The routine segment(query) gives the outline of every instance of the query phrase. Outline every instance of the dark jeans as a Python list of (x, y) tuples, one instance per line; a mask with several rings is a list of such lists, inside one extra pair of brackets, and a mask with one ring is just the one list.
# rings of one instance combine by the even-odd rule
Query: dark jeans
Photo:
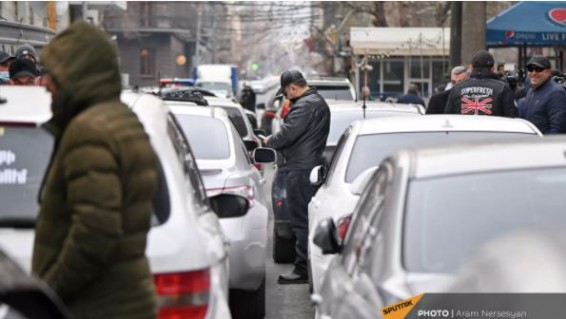
[(318, 188), (311, 185), (309, 180), (310, 170), (290, 170), (287, 176), (287, 199), (291, 228), (296, 239), (296, 258), (294, 264), (296, 273), (302, 275), (308, 275), (307, 265), (308, 217), (308, 204)]

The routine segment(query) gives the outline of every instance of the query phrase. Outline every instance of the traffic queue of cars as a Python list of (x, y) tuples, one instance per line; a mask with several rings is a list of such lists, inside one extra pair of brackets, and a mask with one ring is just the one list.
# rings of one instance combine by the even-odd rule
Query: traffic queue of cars
[[(189, 133), (163, 100), (153, 95), (124, 92), (120, 99), (134, 111), (142, 123), (158, 158), (158, 189), (153, 200), (154, 208), (146, 251), (155, 282), (160, 318), (264, 318), (264, 267), (268, 209), (261, 188), (263, 181), (244, 148), (242, 139), (223, 109), (204, 108), (209, 118), (217, 116), (230, 136), (227, 160), (219, 165), (226, 170), (224, 174), (225, 182), (215, 185), (208, 170), (200, 171), (197, 163), (200, 159), (191, 148)], [(34, 238), (34, 225), (38, 210), (37, 199), (40, 184), (51, 153), (52, 137), (40, 126), (51, 117), (50, 96), (44, 87), (9, 86), (2, 89), (2, 97), (7, 101), (0, 105), (0, 188), (0, 247), (21, 267), (29, 274)], [(258, 162), (273, 162), (275, 158), (274, 150), (258, 148), (253, 155)], [(251, 232), (242, 237), (229, 229), (247, 226)], [(239, 288), (246, 294), (245, 299), (231, 296), (229, 288)], [(241, 302), (230, 308), (228, 302), (235, 298)], [(253, 306), (246, 304), (244, 300), (252, 300)], [(237, 163), (229, 163), (237, 157)], [(259, 296), (249, 299), (250, 294)]]

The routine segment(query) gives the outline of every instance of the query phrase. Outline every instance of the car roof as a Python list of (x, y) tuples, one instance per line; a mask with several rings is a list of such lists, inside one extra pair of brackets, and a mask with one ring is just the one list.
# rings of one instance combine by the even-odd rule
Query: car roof
[(514, 119), (501, 117), (485, 116), (453, 115), (429, 115), (410, 117), (389, 117), (365, 119), (359, 123), (359, 134), (395, 133), (408, 132), (461, 131), (504, 132), (510, 132), (530, 134), (542, 135), (538, 129), (528, 121), (521, 119)]
[[(417, 105), (411, 104), (399, 104), (383, 102), (373, 101), (366, 101), (366, 110), (378, 110), (396, 112), (414, 113), (421, 114), (421, 109)], [(354, 110), (358, 110), (361, 112), (363, 111), (362, 107), (364, 102), (360, 101), (336, 101), (332, 100), (327, 102), (332, 113), (337, 112), (344, 112)]]
[(227, 112), (223, 109), (219, 107), (194, 106), (190, 105), (185, 105), (185, 106), (176, 104), (178, 105), (168, 105), (172, 113), (178, 115), (194, 115), (212, 117), (224, 117), (227, 119), (229, 119)]
[(215, 106), (219, 106), (236, 107), (241, 108), (243, 107), (239, 104), (231, 100), (231, 99), (219, 97), (213, 97), (205, 96), (204, 98), (208, 101), (209, 105)]
[(417, 179), (435, 177), (499, 171), (525, 169), (537, 169), (557, 167), (566, 168), (566, 138), (562, 136), (552, 136), (554, 137), (531, 138), (527, 137), (501, 140), (468, 142), (400, 151), (397, 156), (408, 156), (413, 160), (412, 177)]
[(32, 123), (38, 126), (50, 119), (52, 115), (51, 110), (51, 95), (44, 87), (38, 86), (1, 86), (0, 93), (0, 97), (7, 101), (0, 104), (0, 122), (27, 123)]

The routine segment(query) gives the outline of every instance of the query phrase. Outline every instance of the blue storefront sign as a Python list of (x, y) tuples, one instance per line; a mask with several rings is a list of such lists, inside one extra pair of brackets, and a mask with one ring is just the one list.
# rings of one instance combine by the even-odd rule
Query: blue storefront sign
[(537, 2), (525, 1), (517, 4), (511, 7), (507, 10), (487, 21), (487, 45), (490, 47), (519, 46), (525, 44), (529, 46), (543, 46), (566, 45), (566, 2)]

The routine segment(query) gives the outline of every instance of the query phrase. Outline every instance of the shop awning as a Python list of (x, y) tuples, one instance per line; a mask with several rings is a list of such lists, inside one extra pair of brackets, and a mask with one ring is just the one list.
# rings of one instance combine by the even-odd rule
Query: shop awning
[(487, 21), (487, 46), (495, 47), (521, 46), (525, 44), (528, 46), (547, 46), (566, 45), (566, 2), (525, 1), (516, 4)]
[(354, 54), (359, 55), (406, 56), (418, 56), (422, 55), (429, 56), (444, 56), (449, 55), (450, 35), (450, 28), (427, 28), (407, 27), (403, 28), (391, 27), (375, 27), (371, 28), (353, 27), (350, 31), (350, 44)]

